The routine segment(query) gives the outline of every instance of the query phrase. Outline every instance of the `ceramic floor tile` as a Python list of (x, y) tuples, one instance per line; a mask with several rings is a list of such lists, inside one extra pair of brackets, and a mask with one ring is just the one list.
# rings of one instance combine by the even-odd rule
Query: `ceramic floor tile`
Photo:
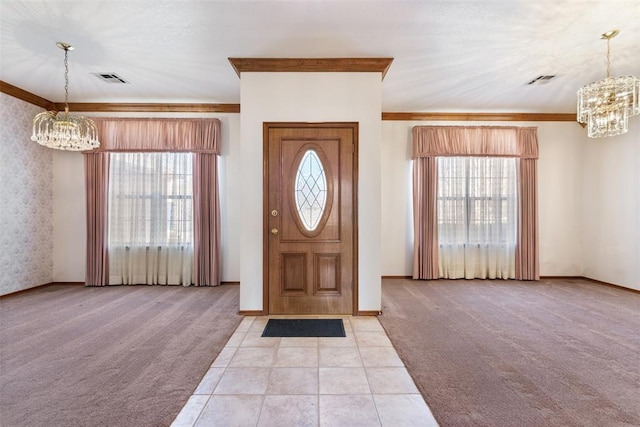
[(210, 400), (203, 410), (195, 426), (198, 427), (215, 427), (219, 426), (223, 427), (236, 426), (255, 426), (258, 420), (264, 397), (261, 395), (213, 395)]
[(236, 352), (228, 366), (231, 367), (270, 367), (274, 365), (277, 348), (268, 348), (240, 347)]
[(394, 348), (392, 347), (360, 347), (359, 350), (363, 363), (364, 367), (403, 367), (404, 365), (402, 361), (398, 356)]
[(271, 373), (267, 390), (267, 394), (282, 395), (293, 395), (297, 394), (318, 395), (318, 370), (315, 368), (274, 368)]
[(209, 395), (199, 395), (197, 396), (193, 395), (189, 399), (176, 418), (171, 425), (171, 427), (192, 427), (204, 408), (210, 397)]
[(278, 347), (280, 343), (281, 338), (269, 337), (261, 337), (261, 332), (256, 332), (248, 331), (245, 337), (239, 347)]
[(318, 347), (319, 338), (314, 337), (281, 337), (280, 347)]
[(374, 401), (383, 427), (412, 427), (416, 426), (433, 427), (439, 426), (420, 394), (389, 394), (387, 395), (374, 395)]
[(403, 394), (413, 394), (419, 392), (412, 379), (404, 367), (371, 367), (365, 369), (366, 374), (372, 394), (390, 394), (394, 393)]
[(319, 367), (362, 367), (363, 365), (357, 347), (323, 347), (319, 349)]
[[(245, 318), (212, 364), (196, 390), (174, 422), (173, 427), (234, 426), (340, 426), (438, 426), (377, 319), (365, 317), (337, 316), (344, 321), (346, 334), (345, 338), (262, 338), (261, 334), (268, 320), (266, 316)], [(298, 318), (328, 318), (320, 316), (299, 316)]]
[(207, 372), (196, 389), (193, 394), (196, 395), (201, 395), (205, 394), (208, 395), (212, 394), (215, 388), (223, 374), (225, 369), (223, 368), (211, 367)]
[(352, 330), (352, 326), (350, 322), (351, 316), (337, 316), (333, 318), (339, 318), (343, 320), (343, 325), (346, 332), (351, 332)]
[(276, 359), (274, 366), (277, 367), (318, 367), (318, 349), (311, 347), (304, 347), (300, 348), (290, 347), (280, 347), (277, 352)]
[(366, 376), (363, 368), (319, 368), (319, 390), (320, 394), (369, 394), (370, 391)]
[(246, 335), (247, 331), (237, 331), (237, 329), (226, 344), (225, 347), (239, 347), (244, 339)]
[(384, 332), (384, 330), (377, 318), (373, 317), (354, 317), (349, 320), (354, 331), (367, 331)]
[(319, 347), (356, 347), (357, 345), (353, 333), (350, 331), (346, 331), (346, 337), (326, 338), (319, 338)]
[(236, 331), (244, 332), (248, 331), (255, 318), (254, 316), (248, 316), (243, 318), (239, 325), (236, 329)]
[(264, 330), (268, 321), (268, 317), (257, 317), (253, 322), (249, 328), (248, 332), (259, 332), (261, 335)]
[(226, 367), (232, 359), (237, 349), (232, 347), (224, 347), (213, 362), (212, 367)]
[(263, 394), (266, 392), (270, 370), (269, 368), (227, 368), (215, 389), (213, 394)]
[(392, 345), (385, 332), (365, 331), (354, 331), (355, 338), (358, 346), (363, 347), (391, 347)]
[(294, 396), (288, 395), (269, 395), (265, 397), (257, 427), (281, 427), (286, 426), (307, 427), (316, 427), (318, 424), (318, 399), (317, 395), (298, 395)]
[(380, 426), (379, 420), (372, 396), (370, 395), (321, 395), (319, 398), (319, 406), (320, 426), (333, 427), (367, 427)]

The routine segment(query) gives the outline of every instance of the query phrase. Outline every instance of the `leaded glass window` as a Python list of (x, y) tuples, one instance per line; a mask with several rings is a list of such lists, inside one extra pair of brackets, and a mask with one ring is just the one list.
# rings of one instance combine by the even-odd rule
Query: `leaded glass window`
[(321, 161), (317, 154), (314, 150), (307, 150), (303, 156), (298, 168), (295, 181), (295, 204), (300, 219), (305, 228), (309, 231), (315, 230), (323, 214), (326, 207), (327, 197), (327, 181), (325, 171)]

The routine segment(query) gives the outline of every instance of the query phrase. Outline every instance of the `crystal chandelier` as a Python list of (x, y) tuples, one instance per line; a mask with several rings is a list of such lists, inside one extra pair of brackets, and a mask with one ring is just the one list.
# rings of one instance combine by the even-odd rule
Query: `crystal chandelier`
[(633, 76), (621, 76), (614, 78), (610, 77), (610, 40), (618, 34), (620, 30), (613, 30), (603, 34), (601, 38), (607, 40), (607, 62), (606, 79), (588, 84), (577, 91), (577, 121), (581, 123), (587, 123), (588, 136), (593, 138), (619, 135), (628, 132), (628, 118), (640, 114), (640, 78)]
[(47, 111), (36, 115), (33, 121), (33, 128), (31, 140), (49, 148), (72, 151), (90, 150), (99, 147), (99, 142), (97, 136), (97, 130), (93, 121), (82, 116), (69, 114), (68, 101), (68, 52), (74, 48), (70, 45), (63, 42), (59, 42), (55, 45), (65, 51), (64, 61), (65, 71), (65, 112)]

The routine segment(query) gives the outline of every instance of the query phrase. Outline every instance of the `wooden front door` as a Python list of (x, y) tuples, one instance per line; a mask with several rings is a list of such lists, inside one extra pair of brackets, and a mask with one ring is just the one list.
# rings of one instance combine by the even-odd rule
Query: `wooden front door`
[(269, 314), (353, 314), (357, 285), (356, 261), (357, 224), (356, 205), (357, 145), (358, 123), (298, 124), (294, 123), (264, 123), (265, 187), (264, 199), (265, 284), (264, 288)]

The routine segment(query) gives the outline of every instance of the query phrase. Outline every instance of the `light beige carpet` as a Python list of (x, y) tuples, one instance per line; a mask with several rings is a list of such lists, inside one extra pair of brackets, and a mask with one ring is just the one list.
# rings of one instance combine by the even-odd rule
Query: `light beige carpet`
[(379, 319), (441, 426), (608, 426), (640, 426), (640, 293), (582, 280), (545, 280), (538, 282), (464, 280), (415, 281), (414, 280), (383, 280), (383, 313)]
[(77, 285), (51, 285), (0, 299), (0, 425), (6, 427), (21, 426), (168, 426), (186, 402), (213, 361), (241, 320), (238, 311), (239, 286), (225, 285), (217, 287), (139, 286), (120, 286), (89, 288)]

